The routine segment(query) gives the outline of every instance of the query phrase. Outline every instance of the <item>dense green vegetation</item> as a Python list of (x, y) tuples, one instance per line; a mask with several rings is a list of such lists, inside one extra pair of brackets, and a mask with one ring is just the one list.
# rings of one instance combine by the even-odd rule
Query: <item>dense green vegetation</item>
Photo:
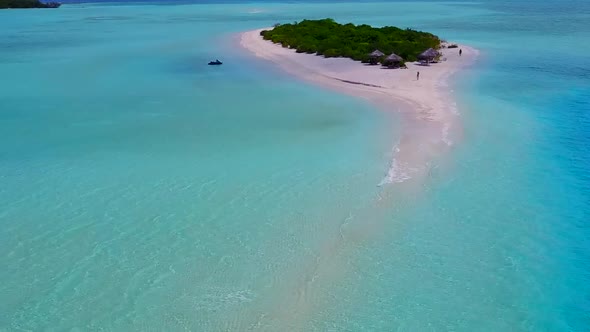
[(0, 9), (13, 8), (56, 8), (60, 6), (60, 4), (56, 2), (43, 3), (38, 0), (0, 0)]
[(438, 37), (430, 33), (407, 29), (402, 29), (395, 27), (389, 27), (375, 28), (368, 25), (340, 24), (331, 19), (323, 19), (321, 20), (304, 20), (298, 23), (277, 25), (273, 30), (267, 30), (260, 32), (264, 39), (279, 43), (284, 47), (294, 48), (300, 53), (315, 53), (328, 57), (344, 57), (365, 62), (369, 61), (369, 53), (377, 49), (388, 55), (394, 53), (402, 57), (406, 61), (413, 61), (417, 60), (417, 55), (429, 48), (439, 48), (441, 41)]

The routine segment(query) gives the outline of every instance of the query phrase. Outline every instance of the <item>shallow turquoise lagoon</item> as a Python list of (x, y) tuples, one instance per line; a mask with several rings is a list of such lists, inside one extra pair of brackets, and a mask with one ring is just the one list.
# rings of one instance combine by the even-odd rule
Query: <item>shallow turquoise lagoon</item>
[[(548, 1), (543, 3), (522, 0), (469, 2), (260, 3), (204, 4), (141, 2), (67, 4), (58, 10), (0, 11), (0, 261), (0, 330), (221, 331), (585, 331), (590, 325), (590, 150), (590, 128), (589, 5), (583, 1)], [(405, 26), (434, 32), (447, 39), (471, 44), (483, 52), (477, 64), (456, 77), (453, 87), (463, 120), (464, 136), (451, 153), (435, 161), (424, 188), (410, 194), (393, 185), (386, 188), (376, 186), (386, 173), (402, 125), (395, 113), (383, 112), (368, 103), (293, 79), (272, 66), (245, 54), (237, 45), (237, 32), (307, 18), (325, 17), (358, 23)], [(226, 63), (218, 68), (204, 65), (216, 57)]]

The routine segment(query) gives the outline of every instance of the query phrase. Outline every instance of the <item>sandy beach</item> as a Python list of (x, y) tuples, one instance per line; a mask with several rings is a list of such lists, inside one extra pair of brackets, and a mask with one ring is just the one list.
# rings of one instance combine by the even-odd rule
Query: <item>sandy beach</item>
[[(310, 54), (302, 54), (265, 40), (261, 37), (260, 32), (266, 29), (260, 29), (242, 33), (240, 37), (240, 45), (258, 57), (272, 62), (287, 72), (307, 81), (333, 89), (337, 91), (369, 100), (384, 109), (401, 112), (404, 122), (403, 131), (399, 142), (393, 142), (392, 159), (390, 167), (379, 184), (400, 183), (410, 179), (422, 180), (429, 170), (431, 160), (450, 148), (461, 136), (460, 117), (448, 83), (449, 78), (459, 70), (473, 63), (478, 55), (478, 50), (465, 45), (451, 49), (443, 48), (441, 62), (427, 66), (414, 63), (407, 63), (407, 69), (385, 69), (380, 66), (372, 66), (344, 58), (326, 58)], [(462, 56), (458, 55), (461, 48)], [(419, 71), (420, 78), (416, 79)]]

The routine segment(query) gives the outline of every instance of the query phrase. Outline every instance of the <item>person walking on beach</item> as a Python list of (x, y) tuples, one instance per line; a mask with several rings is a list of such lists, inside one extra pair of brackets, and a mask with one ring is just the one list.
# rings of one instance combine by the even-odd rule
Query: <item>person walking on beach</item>
[(419, 80), (420, 74), (419, 70), (417, 73), (417, 80)]
[(462, 49), (459, 50), (459, 54), (461, 57), (462, 53)]

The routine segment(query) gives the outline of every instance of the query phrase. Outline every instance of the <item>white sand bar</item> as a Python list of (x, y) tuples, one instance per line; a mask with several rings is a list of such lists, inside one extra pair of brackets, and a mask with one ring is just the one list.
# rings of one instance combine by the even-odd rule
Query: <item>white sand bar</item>
[[(408, 69), (385, 69), (380, 66), (372, 66), (344, 58), (327, 58), (311, 54), (302, 54), (263, 39), (260, 34), (263, 29), (241, 33), (240, 44), (257, 56), (275, 63), (284, 70), (303, 79), (332, 88), (338, 91), (373, 101), (383, 108), (402, 112), (406, 123), (400, 141), (394, 144), (392, 162), (389, 170), (380, 184), (397, 183), (412, 179), (423, 179), (430, 167), (432, 159), (448, 149), (461, 136), (460, 118), (447, 81), (451, 75), (463, 67), (472, 64), (478, 55), (478, 51), (465, 45), (450, 49), (442, 49), (442, 61), (428, 66), (407, 62)], [(462, 57), (458, 54), (462, 48)], [(416, 72), (420, 72), (419, 81)]]

